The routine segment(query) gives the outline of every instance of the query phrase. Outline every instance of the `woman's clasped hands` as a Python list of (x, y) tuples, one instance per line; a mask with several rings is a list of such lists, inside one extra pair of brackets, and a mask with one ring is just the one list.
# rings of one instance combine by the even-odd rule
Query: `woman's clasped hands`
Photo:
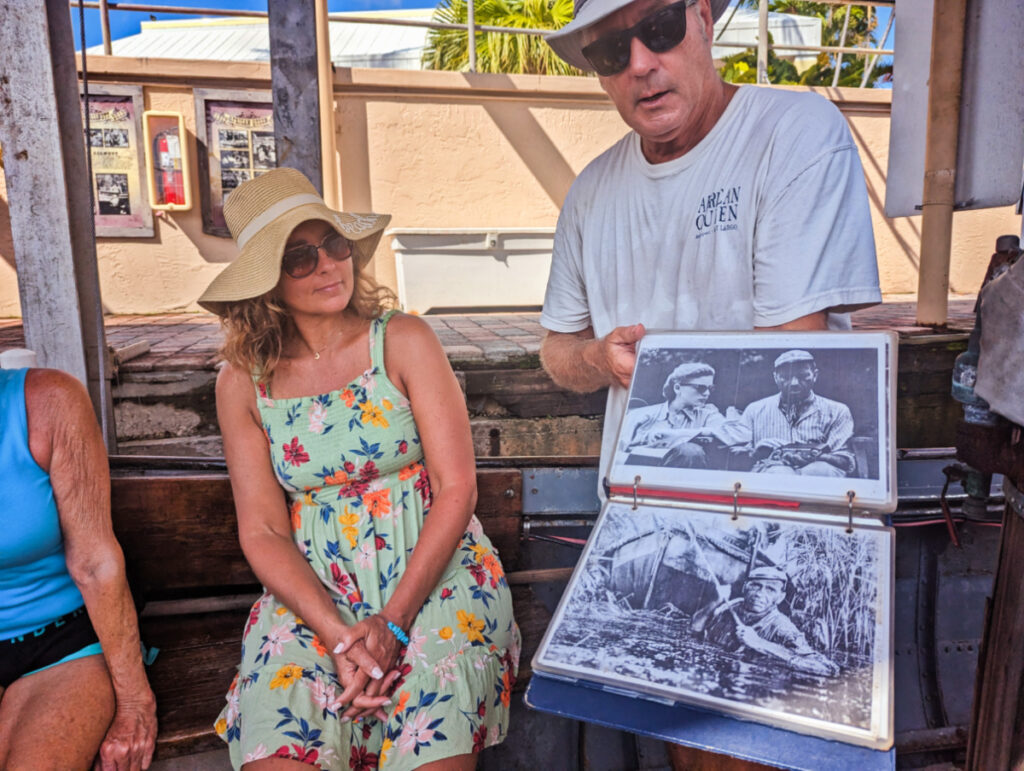
[(350, 626), (344, 625), (337, 634), (338, 641), (332, 652), (338, 679), (344, 690), (338, 698), (339, 703), (349, 705), (341, 717), (344, 722), (370, 716), (383, 720), (388, 719), (385, 709), (391, 702), (390, 691), (401, 673), (398, 667), (398, 658), (401, 648), (401, 643), (388, 627), (388, 620), (378, 613)]

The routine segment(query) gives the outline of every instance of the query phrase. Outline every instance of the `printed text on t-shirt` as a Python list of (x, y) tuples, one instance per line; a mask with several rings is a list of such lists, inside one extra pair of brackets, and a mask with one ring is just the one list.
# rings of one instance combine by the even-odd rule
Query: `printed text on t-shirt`
[(698, 238), (713, 232), (738, 229), (735, 222), (738, 218), (741, 186), (723, 188), (705, 195), (701, 198), (695, 221)]

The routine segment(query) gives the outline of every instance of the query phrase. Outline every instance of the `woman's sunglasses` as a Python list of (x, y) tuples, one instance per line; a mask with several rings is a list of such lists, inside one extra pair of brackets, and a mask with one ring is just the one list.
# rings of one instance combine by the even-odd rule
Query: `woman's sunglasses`
[(713, 390), (713, 386), (709, 385), (701, 384), (685, 383), (683, 384), (703, 395), (709, 395)]
[(648, 15), (632, 27), (603, 35), (581, 49), (585, 57), (600, 76), (612, 76), (621, 72), (629, 65), (632, 39), (636, 37), (653, 53), (663, 53), (680, 44), (686, 35), (686, 11), (689, 6), (695, 4), (698, 0), (681, 0)]
[(332, 231), (323, 240), (319, 245), (308, 244), (292, 248), (283, 253), (281, 266), (283, 271), (293, 279), (300, 279), (312, 274), (318, 266), (321, 248), (329, 258), (336, 262), (341, 262), (351, 257), (353, 252), (353, 243), (340, 234)]

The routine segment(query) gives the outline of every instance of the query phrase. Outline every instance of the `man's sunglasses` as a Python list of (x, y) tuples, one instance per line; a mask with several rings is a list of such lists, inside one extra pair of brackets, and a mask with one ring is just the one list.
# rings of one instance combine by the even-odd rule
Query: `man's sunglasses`
[(283, 253), (281, 266), (283, 271), (293, 279), (301, 279), (313, 273), (318, 265), (321, 248), (327, 256), (336, 262), (341, 262), (351, 257), (353, 252), (353, 243), (339, 233), (331, 231), (322, 241), (319, 245), (308, 244), (292, 248)]
[(695, 4), (698, 0), (681, 0), (647, 15), (633, 27), (603, 35), (581, 49), (585, 57), (600, 76), (612, 76), (621, 72), (629, 65), (632, 39), (636, 37), (653, 53), (663, 53), (680, 44), (686, 35), (686, 11), (689, 6)]

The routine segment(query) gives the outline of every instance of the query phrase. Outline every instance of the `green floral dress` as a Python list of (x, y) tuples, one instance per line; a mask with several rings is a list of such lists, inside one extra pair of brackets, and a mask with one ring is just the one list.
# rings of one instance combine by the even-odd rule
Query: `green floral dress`
[[(267, 591), (254, 605), (243, 634), (241, 663), (215, 728), (228, 744), (233, 767), (264, 757), (287, 757), (324, 769), (411, 769), (442, 758), (474, 752), (502, 741), (507, 733), (510, 695), (518, 664), (520, 636), (512, 614), (511, 595), (499, 560), (475, 515), (446, 569), (409, 630), (410, 643), (399, 653), (401, 675), (394, 688), (386, 722), (371, 718), (354, 723), (339, 722), (346, 706), (337, 699), (342, 691), (327, 649), (309, 627)], [(350, 625), (381, 610), (397, 585), (430, 510), (431, 492), (419, 437), (408, 401), (386, 376), (383, 352), (388, 315), (373, 321), (370, 332), (371, 368), (350, 384), (328, 394), (274, 400), (263, 386), (257, 386), (257, 400), (277, 478), (288, 494), (294, 542), (332, 596), (342, 618)]]

